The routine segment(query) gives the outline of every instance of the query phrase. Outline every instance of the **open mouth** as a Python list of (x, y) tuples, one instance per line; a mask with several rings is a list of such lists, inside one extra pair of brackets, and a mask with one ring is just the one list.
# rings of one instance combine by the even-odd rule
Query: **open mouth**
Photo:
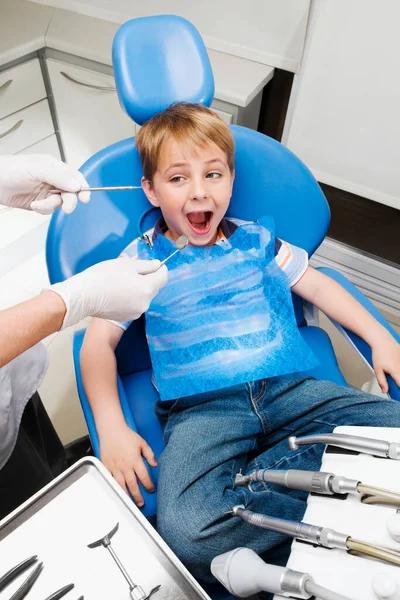
[(191, 212), (186, 215), (186, 217), (190, 227), (195, 234), (200, 235), (204, 235), (210, 232), (213, 213), (210, 211), (197, 211), (195, 212)]

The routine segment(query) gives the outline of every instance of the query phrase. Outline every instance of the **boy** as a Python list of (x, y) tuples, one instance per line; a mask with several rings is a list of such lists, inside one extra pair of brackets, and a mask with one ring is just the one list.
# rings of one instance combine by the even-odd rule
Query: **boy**
[[(333, 281), (308, 266), (306, 252), (274, 238), (271, 222), (246, 223), (224, 218), (229, 205), (234, 177), (234, 145), (231, 131), (213, 111), (200, 105), (177, 104), (149, 120), (139, 131), (136, 141), (144, 172), (142, 187), (152, 205), (160, 207), (163, 217), (151, 233), (153, 249), (136, 239), (125, 252), (131, 256), (165, 258), (173, 249), (173, 242), (184, 233), (190, 244), (169, 262), (169, 283), (152, 304), (146, 316), (146, 327), (156, 384), (161, 396), (155, 409), (164, 427), (165, 449), (160, 458), (158, 525), (160, 534), (197, 577), (210, 580), (209, 564), (214, 556), (238, 546), (248, 546), (259, 553), (274, 550), (276, 559), (283, 537), (251, 526), (228, 514), (234, 505), (242, 504), (254, 511), (300, 521), (305, 511), (305, 495), (262, 483), (252, 484), (251, 489), (234, 487), (235, 474), (262, 468), (319, 469), (323, 447), (312, 445), (290, 453), (287, 446), (288, 436), (330, 431), (338, 425), (400, 426), (400, 404), (299, 374), (316, 363), (297, 331), (289, 288), (362, 337), (372, 346), (375, 371), (383, 391), (387, 391), (386, 371), (400, 384), (400, 345), (344, 290)], [(149, 491), (153, 487), (141, 456), (152, 466), (157, 465), (150, 446), (126, 426), (118, 399), (114, 351), (126, 325), (94, 320), (87, 331), (81, 357), (84, 382), (99, 432), (102, 461), (124, 489), (128, 488), (139, 506), (144, 505), (137, 484), (138, 477)]]

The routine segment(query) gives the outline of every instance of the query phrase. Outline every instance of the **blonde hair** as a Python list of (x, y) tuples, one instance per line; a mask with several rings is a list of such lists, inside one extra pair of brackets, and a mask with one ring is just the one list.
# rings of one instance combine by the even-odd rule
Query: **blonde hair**
[(234, 169), (234, 143), (233, 136), (229, 127), (217, 113), (207, 107), (199, 104), (183, 103), (175, 103), (162, 112), (155, 115), (142, 126), (136, 137), (136, 145), (141, 159), (144, 176), (147, 180), (151, 181), (157, 169), (160, 155), (163, 144), (166, 140), (172, 137), (175, 141), (200, 147), (207, 146), (211, 141), (222, 151), (226, 154), (228, 166), (232, 173)]

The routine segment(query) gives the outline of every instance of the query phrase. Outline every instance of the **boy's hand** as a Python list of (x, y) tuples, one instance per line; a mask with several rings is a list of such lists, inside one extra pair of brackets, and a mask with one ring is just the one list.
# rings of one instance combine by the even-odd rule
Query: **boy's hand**
[(372, 345), (372, 361), (377, 380), (383, 392), (387, 393), (389, 389), (387, 379), (385, 374), (389, 374), (400, 387), (400, 345), (387, 331), (386, 334)]
[(144, 505), (143, 498), (139, 488), (137, 478), (149, 492), (154, 492), (154, 487), (142, 457), (146, 458), (150, 466), (154, 467), (157, 466), (153, 451), (143, 438), (133, 431), (126, 425), (113, 432), (109, 433), (101, 439), (100, 448), (100, 457), (102, 462), (126, 493), (130, 492), (134, 500), (140, 508)]

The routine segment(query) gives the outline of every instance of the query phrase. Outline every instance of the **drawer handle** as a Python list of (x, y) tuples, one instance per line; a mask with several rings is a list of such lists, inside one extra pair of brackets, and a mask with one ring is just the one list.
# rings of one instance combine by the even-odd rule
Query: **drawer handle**
[(91, 84), (77, 80), (68, 74), (62, 71), (61, 70), (61, 75), (67, 79), (79, 85), (90, 88), (100, 90), (107, 91), (111, 91), (115, 92), (117, 88), (110, 86), (102, 86)]
[(7, 131), (3, 133), (0, 133), (0, 139), (5, 137), (15, 131), (22, 125), (23, 121), (23, 119), (19, 121), (12, 127)]
[(4, 91), (5, 89), (9, 87), (9, 85), (14, 81), (11, 79), (7, 81), (1, 85), (0, 86), (0, 92)]

